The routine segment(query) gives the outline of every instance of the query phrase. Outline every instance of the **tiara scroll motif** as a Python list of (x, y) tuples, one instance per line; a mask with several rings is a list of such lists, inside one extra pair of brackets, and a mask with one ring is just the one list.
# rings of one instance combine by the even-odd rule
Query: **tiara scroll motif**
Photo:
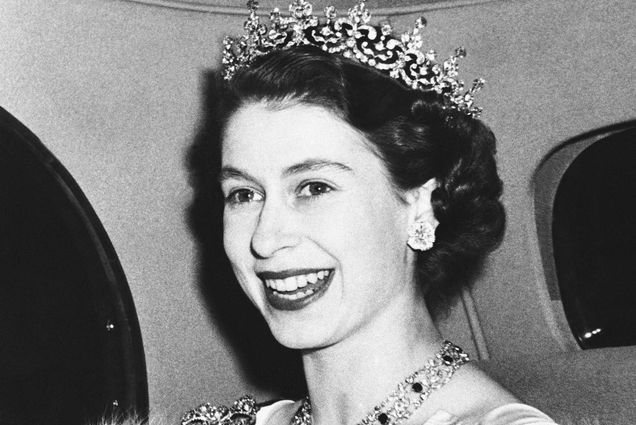
[(244, 25), (245, 34), (237, 38), (225, 37), (223, 54), (224, 78), (230, 81), (238, 70), (248, 66), (256, 57), (264, 55), (274, 50), (285, 50), (296, 46), (313, 45), (329, 53), (339, 54), (373, 67), (415, 89), (425, 91), (433, 90), (444, 95), (450, 101), (451, 107), (477, 118), (483, 109), (474, 105), (474, 95), (484, 84), (484, 79), (476, 79), (470, 89), (465, 89), (464, 82), (458, 78), (458, 60), (466, 55), (464, 48), (457, 48), (454, 54), (442, 62), (437, 61), (435, 50), (422, 51), (422, 30), (427, 22), (421, 17), (417, 19), (413, 30), (396, 37), (388, 22), (377, 27), (370, 24), (371, 14), (362, 0), (350, 9), (346, 17), (338, 17), (334, 6), (326, 7), (324, 13), (326, 20), (321, 21), (313, 12), (313, 6), (307, 0), (294, 0), (289, 7), (289, 16), (283, 16), (277, 7), (270, 14), (270, 28), (261, 23), (257, 14), (258, 0), (248, 0), (249, 15)]

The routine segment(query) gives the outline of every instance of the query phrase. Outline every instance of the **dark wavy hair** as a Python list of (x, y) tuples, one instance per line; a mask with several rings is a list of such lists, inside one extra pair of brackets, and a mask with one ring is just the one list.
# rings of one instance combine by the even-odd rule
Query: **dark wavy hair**
[(201, 178), (212, 177), (220, 165), (220, 144), (225, 124), (232, 113), (245, 103), (265, 101), (273, 107), (284, 107), (295, 102), (322, 106), (332, 111), (364, 134), (389, 171), (396, 189), (409, 189), (417, 187), (434, 177), (440, 185), (432, 192), (432, 203), (435, 216), (440, 223), (436, 231), (436, 243), (431, 250), (419, 253), (417, 263), (417, 279), (424, 291), (428, 306), (434, 314), (443, 312), (478, 270), (486, 254), (500, 242), (505, 225), (505, 215), (500, 199), (502, 183), (497, 173), (495, 157), (495, 137), (488, 127), (480, 121), (451, 108), (446, 98), (436, 93), (409, 89), (397, 81), (372, 68), (340, 56), (328, 54), (311, 45), (283, 51), (276, 51), (258, 58), (248, 67), (240, 70), (229, 83), (217, 76), (210, 88), (208, 111), (207, 137), (198, 141), (190, 152), (191, 164)]

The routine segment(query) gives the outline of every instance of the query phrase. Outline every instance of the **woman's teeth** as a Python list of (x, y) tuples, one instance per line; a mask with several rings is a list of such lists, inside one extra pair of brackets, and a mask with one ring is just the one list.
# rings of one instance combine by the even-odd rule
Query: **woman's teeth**
[(265, 279), (264, 281), (267, 287), (279, 293), (278, 295), (291, 299), (295, 299), (310, 295), (314, 292), (314, 288), (308, 287), (306, 290), (300, 291), (301, 288), (305, 288), (308, 285), (321, 284), (329, 275), (331, 270), (322, 270), (317, 272), (293, 276), (282, 279)]
[(273, 308), (281, 310), (299, 310), (321, 298), (327, 291), (334, 276), (334, 269), (325, 269), (321, 270), (313, 269), (307, 269), (303, 270), (298, 270), (282, 272), (263, 272), (258, 274), (267, 289), (265, 293), (268, 301)]

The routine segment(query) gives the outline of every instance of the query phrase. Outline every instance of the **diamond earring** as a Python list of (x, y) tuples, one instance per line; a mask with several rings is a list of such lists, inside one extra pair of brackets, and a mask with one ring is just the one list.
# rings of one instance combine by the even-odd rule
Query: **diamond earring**
[(413, 223), (409, 228), (408, 235), (409, 237), (407, 243), (413, 250), (420, 251), (426, 251), (433, 247), (435, 240), (435, 232), (436, 228), (439, 223), (434, 219), (432, 220), (420, 220)]

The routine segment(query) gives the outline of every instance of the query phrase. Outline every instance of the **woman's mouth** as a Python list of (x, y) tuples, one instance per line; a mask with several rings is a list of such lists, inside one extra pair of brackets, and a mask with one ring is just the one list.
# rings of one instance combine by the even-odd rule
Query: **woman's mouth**
[(257, 274), (260, 279), (264, 282), (266, 289), (267, 300), (274, 308), (282, 310), (298, 310), (321, 297), (325, 292), (332, 280), (334, 273), (334, 269), (303, 269), (301, 270), (291, 270), (279, 272), (262, 272)]

